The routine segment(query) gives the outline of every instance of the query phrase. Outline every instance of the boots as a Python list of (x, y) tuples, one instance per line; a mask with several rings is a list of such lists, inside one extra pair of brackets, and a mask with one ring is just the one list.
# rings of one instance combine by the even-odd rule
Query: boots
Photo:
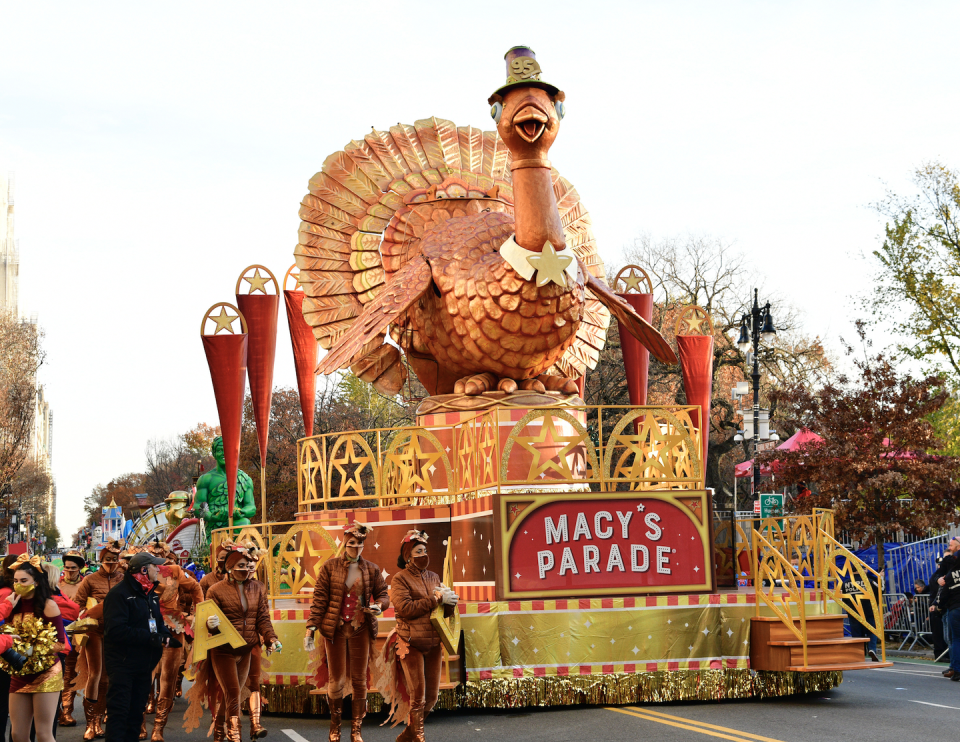
[(151, 682), (151, 689), (146, 708), (146, 713), (151, 714), (155, 713), (156, 709), (156, 698), (155, 685)]
[(424, 735), (424, 710), (422, 707), (416, 711), (411, 708), (410, 715), (410, 725), (413, 730), (413, 742), (425, 742)]
[(328, 698), (328, 702), (330, 709), (330, 717), (329, 742), (340, 742), (341, 738), (342, 698)]
[(260, 691), (250, 694), (249, 700), (250, 720), (250, 732), (251, 740), (256, 740), (266, 736), (268, 731), (260, 724), (262, 708)]
[(142, 719), (141, 726), (139, 736), (139, 740), (146, 740), (148, 735), (147, 736), (145, 713)]
[(223, 713), (222, 703), (214, 715), (213, 742), (224, 742), (226, 736), (225, 719)]
[(361, 729), (363, 720), (366, 714), (367, 706), (366, 697), (359, 700), (355, 698), (352, 702), (351, 733), (351, 742), (363, 742), (361, 735)]
[(97, 721), (96, 708), (97, 702), (89, 700), (85, 695), (82, 702), (86, 725), (86, 728), (83, 735), (84, 742), (92, 742), (96, 736), (96, 725)]
[(95, 734), (96, 738), (105, 738), (106, 708), (106, 692), (101, 691), (101, 696), (96, 703), (95, 710)]
[(158, 702), (154, 726), (150, 738), (151, 742), (164, 742), (163, 733), (173, 703), (172, 699), (161, 698)]
[(396, 740), (396, 742), (413, 742), (414, 736), (411, 725), (406, 725)]
[(72, 715), (76, 693), (73, 691), (64, 691), (62, 695), (62, 707), (59, 722), (59, 726), (66, 727), (72, 727), (77, 725), (77, 721)]
[(240, 722), (239, 718), (235, 716), (231, 716), (227, 722), (226, 737), (227, 742), (241, 742), (240, 726)]
[(182, 697), (182, 687), (184, 668), (185, 667), (181, 666), (178, 673), (175, 690), (175, 698), (179, 698)]

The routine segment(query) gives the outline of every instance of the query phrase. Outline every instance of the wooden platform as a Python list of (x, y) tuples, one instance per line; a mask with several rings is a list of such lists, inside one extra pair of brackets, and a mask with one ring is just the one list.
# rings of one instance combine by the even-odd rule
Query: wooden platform
[[(868, 643), (868, 639), (843, 637), (844, 615), (813, 615), (806, 618), (807, 658), (804, 664), (803, 644), (778, 617), (751, 618), (750, 665), (753, 670), (815, 672), (872, 669), (893, 666), (891, 662), (873, 662), (864, 660), (864, 645)], [(801, 621), (797, 617), (793, 623), (799, 630)]]

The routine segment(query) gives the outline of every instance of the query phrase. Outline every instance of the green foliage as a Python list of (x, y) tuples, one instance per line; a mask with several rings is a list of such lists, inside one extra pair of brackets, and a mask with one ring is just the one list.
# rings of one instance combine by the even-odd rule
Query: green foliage
[(955, 390), (941, 409), (927, 416), (937, 438), (941, 441), (940, 446), (932, 452), (954, 457), (960, 457), (960, 400)]
[(919, 192), (910, 197), (902, 197), (891, 193), (875, 209), (889, 219), (883, 246), (872, 253), (879, 263), (875, 288), (870, 297), (863, 300), (863, 306), (873, 314), (875, 321), (888, 327), (902, 337), (897, 349), (902, 355), (921, 361), (930, 371), (942, 371), (950, 374), (955, 385), (960, 384), (960, 220), (960, 174), (938, 163), (928, 163), (917, 169), (913, 178)]

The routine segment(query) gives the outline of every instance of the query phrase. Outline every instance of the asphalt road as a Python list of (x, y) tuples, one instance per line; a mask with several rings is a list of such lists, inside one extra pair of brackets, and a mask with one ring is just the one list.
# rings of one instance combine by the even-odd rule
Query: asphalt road
[[(506, 711), (472, 711), (440, 712), (429, 717), (424, 736), (434, 742), (490, 742), (536, 740), (559, 742), (653, 739), (664, 742), (722, 739), (738, 742), (846, 742), (860, 740), (900, 742), (954, 740), (960, 736), (960, 684), (942, 678), (943, 664), (898, 661), (892, 668), (847, 673), (840, 687), (826, 693), (767, 700), (659, 704), (631, 707), (584, 707)], [(328, 726), (326, 718), (271, 716), (263, 718), (269, 733), (266, 742), (326, 742)], [(363, 728), (364, 742), (392, 742), (400, 730), (380, 727), (384, 714), (370, 714)], [(177, 702), (164, 742), (181, 742), (204, 739), (206, 727), (187, 735), (175, 721), (182, 716), (186, 701)], [(83, 726), (59, 730), (58, 742), (81, 742)], [(342, 731), (344, 742), (349, 741), (349, 722), (345, 720)], [(243, 717), (244, 739), (248, 739), (249, 722)]]

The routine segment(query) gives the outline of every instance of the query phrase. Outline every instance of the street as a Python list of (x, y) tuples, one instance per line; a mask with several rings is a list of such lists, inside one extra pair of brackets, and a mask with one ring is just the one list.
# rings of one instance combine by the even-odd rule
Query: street
[[(897, 661), (892, 668), (845, 673), (844, 682), (832, 691), (809, 696), (716, 703), (684, 703), (627, 707), (574, 707), (570, 708), (440, 712), (427, 719), (426, 738), (435, 742), (494, 740), (548, 740), (552, 742), (590, 742), (594, 740), (632, 740), (648, 738), (671, 742), (712, 738), (744, 742), (842, 742), (861, 740), (906, 742), (955, 739), (960, 723), (960, 683), (949, 682), (939, 674), (947, 665), (922, 662)], [(327, 737), (327, 719), (269, 715), (263, 721), (273, 742), (320, 742)], [(187, 736), (178, 722), (187, 704), (179, 698), (166, 730), (165, 742), (204, 739), (206, 725)], [(380, 727), (384, 714), (369, 714), (363, 729), (364, 742), (391, 742), (401, 730)], [(82, 742), (83, 724), (58, 732), (60, 742)], [(342, 728), (344, 742), (349, 739), (349, 723), (346, 719)], [(242, 726), (246, 740), (250, 724), (244, 716)]]

